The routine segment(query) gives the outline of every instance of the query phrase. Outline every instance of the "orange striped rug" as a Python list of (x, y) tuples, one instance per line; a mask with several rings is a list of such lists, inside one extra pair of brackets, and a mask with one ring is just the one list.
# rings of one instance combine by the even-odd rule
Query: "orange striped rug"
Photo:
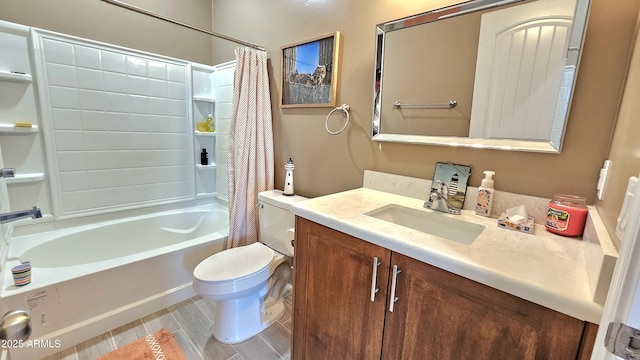
[(98, 358), (97, 360), (186, 360), (185, 356), (174, 338), (173, 334), (164, 327), (161, 330), (153, 334), (137, 340), (134, 342), (124, 346)]

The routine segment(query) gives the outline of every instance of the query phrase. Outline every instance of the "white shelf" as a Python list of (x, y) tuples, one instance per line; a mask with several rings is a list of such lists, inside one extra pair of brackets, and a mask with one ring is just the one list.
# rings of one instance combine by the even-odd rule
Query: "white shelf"
[(214, 137), (216, 136), (216, 132), (207, 132), (195, 131), (195, 135), (197, 136), (210, 137)]
[(215, 98), (211, 97), (201, 96), (193, 96), (193, 100), (196, 101), (212, 103), (215, 103)]
[(13, 124), (0, 124), (0, 133), (24, 134), (36, 133), (39, 131), (39, 127), (37, 125), (33, 125), (30, 127), (20, 127), (16, 126)]
[(16, 73), (4, 71), (0, 71), (0, 81), (14, 82), (19, 83), (28, 83), (32, 82), (32, 76), (28, 74), (20, 73)]
[(11, 178), (5, 178), (7, 185), (22, 183), (30, 183), (43, 181), (44, 179), (45, 174), (43, 173), (26, 173), (22, 174), (16, 174), (15, 177)]
[(203, 165), (201, 164), (196, 164), (197, 169), (199, 170), (214, 169), (216, 168), (216, 164)]

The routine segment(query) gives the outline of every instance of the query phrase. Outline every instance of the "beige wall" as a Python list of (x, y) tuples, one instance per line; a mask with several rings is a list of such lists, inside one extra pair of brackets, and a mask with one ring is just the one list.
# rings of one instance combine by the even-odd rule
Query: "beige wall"
[[(600, 168), (605, 160), (614, 126), (629, 57), (630, 45), (640, 2), (633, 0), (618, 0), (613, 7), (607, 0), (594, 0), (576, 91), (562, 153), (557, 155), (385, 143), (381, 145), (370, 140), (374, 57), (376, 24), (428, 10), (424, 1), (389, 0), (313, 0), (301, 1), (269, 0), (214, 0), (214, 30), (267, 47), (270, 60), (272, 99), (278, 99), (280, 68), (280, 47), (339, 30), (343, 35), (342, 65), (338, 91), (338, 102), (351, 105), (351, 123), (345, 132), (336, 136), (328, 135), (323, 126), (328, 109), (280, 109), (274, 104), (274, 125), (276, 168), (276, 186), (281, 189), (284, 184), (284, 164), (289, 156), (295, 160), (295, 189), (301, 195), (316, 196), (361, 186), (363, 170), (370, 169), (431, 179), (437, 161), (446, 161), (473, 165), (474, 171), (469, 184), (479, 186), (482, 171), (488, 169), (496, 170), (496, 189), (551, 198), (556, 191), (587, 196), (589, 203), (595, 203), (595, 189)], [(215, 63), (233, 58), (230, 45), (214, 42)], [(339, 128), (341, 118), (337, 115), (332, 118), (332, 128)]]
[[(193, 30), (183, 28), (97, 0), (0, 0), (0, 20), (27, 25), (86, 38), (205, 64), (212, 64), (212, 41), (209, 35), (199, 33)], [(211, 8), (211, 0), (157, 0), (153, 1), (127, 0), (126, 2), (195, 26), (211, 30), (212, 15)]]
[(611, 148), (609, 154), (609, 158), (612, 162), (609, 176), (603, 194), (603, 200), (598, 203), (598, 208), (611, 234), (615, 232), (617, 217), (620, 211), (628, 181), (630, 176), (638, 176), (640, 172), (640, 104), (638, 100), (640, 96), (640, 43), (636, 40), (631, 64), (615, 131)]

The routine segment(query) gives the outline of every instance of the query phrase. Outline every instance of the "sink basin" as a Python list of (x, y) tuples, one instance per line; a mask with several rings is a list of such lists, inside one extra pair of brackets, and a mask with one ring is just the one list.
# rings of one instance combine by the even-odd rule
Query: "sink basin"
[(426, 233), (461, 243), (469, 244), (478, 237), (485, 227), (484, 225), (477, 224), (455, 219), (444, 214), (414, 209), (394, 204), (389, 204), (363, 214), (375, 218)]

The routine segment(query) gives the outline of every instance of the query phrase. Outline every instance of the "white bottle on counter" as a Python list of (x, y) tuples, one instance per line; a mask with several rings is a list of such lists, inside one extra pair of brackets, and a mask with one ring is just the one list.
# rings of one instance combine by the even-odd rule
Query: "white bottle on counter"
[(493, 177), (496, 173), (493, 171), (485, 171), (482, 173), (486, 176), (482, 179), (480, 187), (478, 189), (478, 194), (476, 204), (476, 214), (483, 216), (490, 217), (491, 215), (492, 206), (495, 189), (494, 188), (494, 182)]

